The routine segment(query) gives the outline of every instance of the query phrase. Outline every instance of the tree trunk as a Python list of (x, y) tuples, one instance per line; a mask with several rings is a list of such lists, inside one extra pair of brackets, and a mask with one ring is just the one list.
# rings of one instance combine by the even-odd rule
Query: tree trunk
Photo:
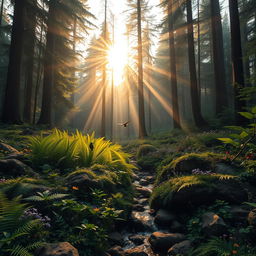
[(41, 114), (39, 119), (38, 124), (47, 124), (51, 126), (52, 126), (53, 118), (53, 97), (54, 75), (54, 52), (55, 48), (54, 19), (56, 10), (55, 1), (51, 0), (49, 4), (49, 9), (47, 27), (46, 43), (46, 47), (44, 63), (44, 71), (43, 90), (42, 101)]
[(200, 100), (199, 102), (198, 88), (196, 70), (195, 56), (194, 41), (193, 23), (192, 12), (192, 5), (191, 0), (187, 0), (186, 2), (187, 16), (187, 25), (188, 53), (189, 62), (190, 82), (190, 86), (192, 105), (192, 113), (194, 118), (195, 124), (198, 127), (202, 127), (206, 126), (206, 123), (202, 116), (201, 111)]
[(180, 122), (179, 108), (178, 99), (177, 78), (176, 65), (175, 43), (174, 34), (174, 21), (173, 16), (174, 4), (174, 0), (169, 0), (168, 3), (168, 17), (169, 37), (169, 41), (170, 61), (170, 73), (171, 93), (171, 106), (172, 112), (173, 124), (174, 128), (175, 128), (181, 129)]
[(211, 6), (211, 19), (212, 35), (213, 45), (212, 43), (213, 51), (214, 73), (215, 79), (216, 101), (216, 115), (221, 114), (227, 105), (227, 96), (225, 78), (225, 71), (224, 56), (223, 39), (223, 35), (221, 17), (219, 0), (211, 0), (210, 4)]
[[(104, 62), (102, 69), (103, 74), (102, 75), (102, 109), (101, 126), (101, 137), (105, 137), (106, 135), (106, 65)], [(105, 0), (105, 16), (104, 25), (104, 29), (103, 34), (104, 32), (104, 39), (106, 44), (107, 34), (107, 0)], [(104, 55), (105, 58), (105, 53), (103, 53)]]
[(3, 24), (2, 19), (3, 21), (3, 16), (4, 4), (4, 0), (1, 1), (0, 15), (0, 26)]
[(21, 123), (20, 103), (21, 75), (21, 67), (23, 46), (24, 36), (24, 14), (25, 0), (15, 0), (14, 5), (14, 14), (12, 31), (10, 51), (9, 60), (8, 72), (7, 77), (7, 83), (4, 102), (3, 113), (3, 122), (10, 123)]
[(233, 81), (234, 89), (235, 105), (236, 119), (236, 123), (239, 124), (243, 124), (244, 122), (244, 118), (240, 115), (237, 113), (243, 111), (245, 106), (245, 102), (243, 101), (239, 101), (238, 97), (239, 93), (239, 89), (245, 87), (244, 80), (243, 59), (241, 42), (240, 21), (238, 5), (238, 1), (236, 0), (229, 0), (230, 19), (231, 35), (232, 62)]
[[(35, 12), (32, 8), (32, 6), (27, 6), (26, 10), (27, 10), (26, 22), (28, 31), (27, 32), (27, 48), (26, 52), (28, 60), (27, 61), (27, 80), (25, 94), (24, 111), (23, 116), (25, 121), (29, 123), (33, 122), (32, 121), (32, 93), (33, 89), (34, 65), (34, 53), (36, 38), (35, 34), (36, 26), (36, 16)], [(36, 6), (37, 2), (37, 0), (33, 0), (33, 5)]]
[(143, 138), (147, 136), (147, 134), (145, 124), (145, 112), (144, 105), (143, 80), (143, 67), (142, 48), (142, 37), (141, 18), (141, 4), (140, 0), (137, 0), (137, 23), (138, 43), (137, 49), (138, 55), (138, 97), (139, 113), (138, 118), (139, 116), (139, 138)]

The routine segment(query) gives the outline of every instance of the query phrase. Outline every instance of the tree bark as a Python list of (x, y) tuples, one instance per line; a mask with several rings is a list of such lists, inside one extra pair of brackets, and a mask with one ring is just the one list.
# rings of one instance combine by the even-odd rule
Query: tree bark
[(211, 0), (210, 4), (211, 6), (211, 19), (212, 35), (213, 45), (212, 43), (213, 51), (214, 73), (215, 79), (216, 101), (216, 115), (221, 114), (227, 105), (227, 96), (225, 78), (225, 71), (224, 56), (223, 39), (223, 35), (221, 17), (219, 0)]
[(3, 24), (2, 19), (3, 21), (3, 16), (4, 4), (4, 0), (1, 1), (0, 15), (0, 26)]
[(3, 113), (3, 122), (10, 123), (14, 123), (18, 124), (22, 122), (20, 110), (21, 75), (21, 67), (23, 46), (24, 36), (24, 14), (25, 0), (15, 0), (14, 5), (14, 14), (12, 31), (10, 51), (9, 59), (9, 63), (7, 77), (7, 82), (4, 102)]
[(138, 43), (137, 49), (138, 55), (138, 97), (139, 113), (138, 118), (139, 116), (139, 138), (143, 138), (147, 136), (146, 128), (145, 123), (145, 116), (144, 97), (144, 93), (143, 86), (144, 88), (143, 81), (143, 66), (142, 47), (142, 36), (141, 17), (141, 4), (140, 0), (137, 0), (137, 23)]
[(179, 108), (178, 99), (177, 78), (176, 63), (175, 43), (174, 34), (174, 21), (173, 16), (174, 4), (174, 0), (169, 0), (168, 3), (168, 17), (169, 37), (169, 42), (170, 62), (170, 75), (171, 95), (171, 104), (172, 112), (173, 124), (174, 128), (175, 128), (181, 129), (180, 122)]
[(200, 128), (206, 126), (206, 123), (202, 116), (201, 112), (201, 108), (199, 99), (198, 88), (196, 70), (195, 56), (194, 41), (193, 21), (192, 12), (192, 5), (191, 0), (187, 0), (186, 2), (187, 16), (187, 26), (188, 54), (189, 62), (190, 84), (190, 88), (192, 104), (192, 112), (196, 126)]
[(55, 47), (54, 20), (56, 9), (55, 2), (56, 1), (52, 0), (49, 3), (49, 9), (47, 27), (46, 43), (46, 47), (44, 63), (44, 74), (43, 87), (42, 104), (40, 117), (38, 123), (39, 124), (47, 124), (51, 126), (52, 126), (53, 122), (53, 97), (54, 75), (54, 49)]
[(234, 93), (235, 101), (236, 123), (238, 124), (242, 124), (245, 122), (244, 118), (240, 115), (237, 113), (243, 111), (245, 106), (245, 102), (243, 101), (239, 101), (238, 97), (239, 93), (239, 89), (245, 87), (244, 78), (243, 59), (241, 42), (240, 21), (238, 5), (238, 1), (236, 0), (229, 0), (230, 22), (231, 33), (232, 67), (233, 77)]
[[(26, 9), (27, 11), (26, 22), (28, 31), (27, 32), (27, 48), (26, 52), (28, 60), (27, 61), (27, 65), (26, 70), (27, 68), (27, 80), (25, 94), (24, 111), (23, 116), (25, 121), (29, 123), (33, 122), (32, 121), (32, 94), (34, 82), (33, 78), (34, 76), (34, 53), (36, 38), (35, 34), (36, 26), (36, 16), (35, 11), (31, 8), (33, 7), (27, 5)], [(37, 0), (33, 0), (32, 4), (36, 7), (37, 1)]]

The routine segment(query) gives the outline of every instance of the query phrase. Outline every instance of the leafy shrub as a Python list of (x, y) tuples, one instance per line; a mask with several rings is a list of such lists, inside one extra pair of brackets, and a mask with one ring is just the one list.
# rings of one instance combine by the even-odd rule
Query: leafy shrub
[(113, 144), (109, 141), (104, 140), (104, 138), (95, 138), (94, 134), (90, 135), (84, 135), (78, 131), (74, 134), (70, 135), (66, 132), (63, 132), (55, 129), (51, 135), (45, 137), (41, 136), (35, 136), (30, 138), (31, 158), (33, 163), (37, 166), (41, 166), (45, 164), (59, 168), (89, 167), (95, 164), (104, 164), (116, 169), (127, 170), (134, 168), (134, 166), (128, 162), (129, 155), (125, 153), (121, 150), (121, 146), (117, 144)]
[(24, 215), (25, 210), (29, 208), (26, 205), (19, 202), (19, 197), (12, 200), (8, 200), (4, 194), (0, 193), (0, 254), (3, 255), (28, 256), (33, 256), (33, 251), (38, 248), (42, 246), (43, 242), (40, 242), (40, 232), (43, 236), (43, 228), (40, 220), (36, 219), (25, 218)]

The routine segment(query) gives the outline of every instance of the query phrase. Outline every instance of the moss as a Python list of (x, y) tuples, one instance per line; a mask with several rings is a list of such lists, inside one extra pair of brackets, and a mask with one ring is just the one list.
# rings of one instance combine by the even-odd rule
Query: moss
[(138, 160), (139, 159), (148, 155), (150, 153), (155, 152), (158, 150), (155, 147), (149, 144), (145, 144), (141, 145), (138, 149), (137, 154), (136, 156)]
[(213, 153), (209, 152), (205, 152), (205, 153), (198, 154), (196, 153), (192, 153), (186, 154), (177, 158), (161, 168), (158, 169), (158, 171), (156, 179), (156, 185), (159, 184), (164, 181), (169, 179), (172, 176), (178, 174), (191, 174), (191, 170), (198, 168), (202, 170), (211, 170), (215, 165), (217, 161), (219, 161), (223, 160), (223, 155), (221, 154)]

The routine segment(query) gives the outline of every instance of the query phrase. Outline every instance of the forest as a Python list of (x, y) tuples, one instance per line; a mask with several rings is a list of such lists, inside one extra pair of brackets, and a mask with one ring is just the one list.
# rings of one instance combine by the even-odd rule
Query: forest
[(256, 0), (0, 0), (0, 256), (241, 256), (256, 256)]

